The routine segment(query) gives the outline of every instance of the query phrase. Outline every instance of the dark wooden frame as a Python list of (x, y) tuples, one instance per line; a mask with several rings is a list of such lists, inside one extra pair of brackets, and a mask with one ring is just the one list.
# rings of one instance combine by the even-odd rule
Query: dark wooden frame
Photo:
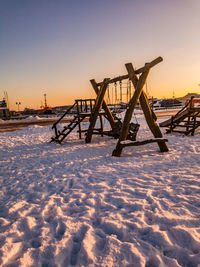
[(200, 128), (200, 108), (198, 107), (193, 107), (192, 103), (194, 96), (192, 96), (189, 102), (179, 111), (173, 116), (169, 119), (161, 123), (160, 122), (160, 127), (169, 127), (165, 130), (167, 134), (173, 132), (177, 133), (181, 133), (185, 135), (189, 135), (190, 133), (193, 137), (195, 133), (195, 131), (199, 126)]
[[(120, 137), (114, 150), (112, 154), (114, 156), (121, 156), (122, 151), (124, 147), (129, 146), (142, 145), (148, 143), (157, 142), (161, 152), (167, 152), (168, 148), (166, 143), (168, 139), (164, 139), (159, 127), (155, 120), (146, 95), (143, 90), (144, 85), (148, 76), (150, 69), (151, 68), (162, 61), (162, 57), (158, 57), (158, 58), (154, 60), (150, 63), (146, 63), (144, 67), (139, 70), (141, 71), (134, 71), (133, 64), (129, 63), (125, 65), (128, 72), (128, 77), (132, 82), (135, 89), (135, 92), (129, 103), (124, 119), (123, 123)], [(128, 142), (128, 145), (123, 141), (127, 141), (128, 131), (133, 112), (138, 100), (140, 101), (140, 104), (144, 114), (145, 118), (150, 129), (155, 138), (145, 142)], [(141, 73), (139, 79), (137, 76), (138, 73)]]
[[(144, 113), (145, 118), (150, 129), (155, 138), (153, 141), (148, 141), (147, 143), (153, 142), (157, 142), (161, 152), (167, 152), (168, 148), (166, 142), (167, 140), (163, 138), (162, 134), (159, 127), (156, 122), (156, 117), (154, 113), (151, 109), (146, 95), (143, 90), (144, 85), (148, 76), (150, 69), (151, 68), (163, 60), (160, 56), (150, 63), (146, 63), (145, 66), (135, 71), (131, 63), (125, 64), (128, 74), (121, 76), (116, 77), (112, 79), (107, 78), (103, 80), (103, 82), (98, 83), (94, 80), (90, 81), (97, 95), (95, 106), (92, 112), (90, 120), (90, 124), (85, 139), (86, 143), (90, 143), (93, 135), (94, 129), (98, 115), (102, 107), (104, 110), (108, 120), (109, 120), (113, 133), (119, 133), (120, 135), (116, 148), (113, 152), (112, 156), (121, 156), (122, 150), (126, 145), (120, 143), (128, 139), (127, 138), (129, 133), (130, 126), (130, 122), (136, 105), (138, 100), (140, 101), (140, 104)], [(125, 79), (131, 80), (135, 89), (135, 92), (133, 96), (130, 100), (120, 132), (119, 131), (116, 126), (116, 122), (113, 116), (104, 99), (104, 98), (108, 85), (112, 83), (120, 82)], [(136, 144), (133, 140), (132, 145), (136, 145)], [(137, 145), (140, 144), (140, 142), (137, 142)], [(140, 74), (139, 78), (136, 76)], [(142, 144), (147, 142), (143, 142)], [(130, 141), (129, 144), (130, 147)]]
[[(166, 143), (168, 139), (164, 139), (161, 132), (159, 127), (156, 122), (156, 117), (151, 109), (146, 95), (143, 90), (144, 85), (148, 76), (150, 69), (151, 68), (162, 61), (161, 56), (149, 63), (146, 63), (145, 66), (135, 71), (131, 63), (125, 64), (128, 74), (111, 79), (105, 78), (102, 83), (97, 83), (94, 79), (90, 80), (93, 88), (97, 96), (94, 106), (91, 111), (90, 109), (91, 114), (84, 114), (82, 111), (82, 101), (87, 101), (89, 100), (76, 100), (75, 104), (67, 110), (65, 114), (54, 124), (52, 128), (55, 129), (55, 137), (53, 137), (51, 141), (55, 141), (61, 143), (68, 134), (78, 125), (79, 129), (79, 137), (81, 140), (81, 132), (86, 132), (86, 137), (85, 139), (86, 143), (90, 143), (92, 138), (92, 134), (101, 134), (102, 136), (105, 134), (110, 135), (108, 136), (118, 137), (119, 139), (116, 147), (112, 154), (114, 156), (120, 156), (124, 147), (129, 146), (136, 146), (145, 144), (150, 143), (157, 142), (161, 152), (167, 152), (168, 148)], [(130, 100), (128, 106), (123, 123), (123, 124), (115, 118), (109, 108), (104, 99), (107, 87), (111, 83), (120, 82), (125, 79), (128, 79), (132, 82), (135, 89), (134, 95)], [(151, 139), (142, 141), (137, 141), (130, 137), (130, 123), (136, 104), (139, 99), (146, 121), (155, 139)], [(63, 131), (59, 132), (57, 129), (57, 125), (64, 117), (76, 104), (77, 106), (77, 114), (67, 127), (64, 127)], [(102, 116), (103, 114), (109, 122), (112, 130), (113, 131), (107, 133), (103, 131), (103, 125)], [(90, 122), (89, 127), (86, 131), (81, 129), (81, 122), (88, 116)], [(94, 129), (98, 116), (100, 119), (100, 129)], [(79, 108), (78, 101), (81, 101), (81, 113)], [(132, 140), (127, 143), (125, 142), (127, 139)], [(104, 110), (104, 114), (101, 112), (102, 107)], [(139, 78), (136, 76), (140, 74)], [(89, 101), (93, 101), (91, 98)]]

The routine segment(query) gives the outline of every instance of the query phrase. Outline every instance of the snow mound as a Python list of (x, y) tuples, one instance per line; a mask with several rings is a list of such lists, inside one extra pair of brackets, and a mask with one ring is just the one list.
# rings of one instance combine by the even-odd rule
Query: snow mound
[(36, 115), (37, 116), (30, 116), (24, 119), (27, 120), (40, 120), (41, 118), (40, 117)]

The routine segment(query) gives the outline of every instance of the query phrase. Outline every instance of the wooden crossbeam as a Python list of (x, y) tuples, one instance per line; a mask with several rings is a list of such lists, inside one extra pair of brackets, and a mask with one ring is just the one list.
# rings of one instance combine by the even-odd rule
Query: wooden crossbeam
[(167, 140), (169, 139), (159, 138), (154, 138), (156, 139), (151, 139), (139, 141), (121, 141), (120, 144), (122, 147), (133, 146), (138, 146), (147, 144), (152, 143), (156, 143), (154, 142), (160, 143), (169, 141)]
[[(147, 64), (143, 67), (136, 70), (135, 69), (135, 74), (140, 74), (145, 71), (149, 68), (151, 68), (162, 61), (163, 61), (162, 57), (159, 57), (149, 63), (145, 63)], [(124, 75), (120, 76), (119, 76), (109, 80), (108, 83), (109, 84), (124, 80), (129, 78), (129, 74)], [(97, 82), (97, 86), (101, 86), (102, 84), (102, 82), (98, 83)]]

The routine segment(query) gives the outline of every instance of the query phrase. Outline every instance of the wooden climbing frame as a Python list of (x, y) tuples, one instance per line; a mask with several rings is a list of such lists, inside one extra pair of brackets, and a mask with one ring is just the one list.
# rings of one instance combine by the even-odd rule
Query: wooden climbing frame
[[(57, 121), (53, 124), (52, 129), (54, 129), (55, 135), (55, 136), (51, 138), (51, 142), (56, 142), (60, 144), (61, 144), (66, 137), (77, 127), (78, 127), (79, 138), (81, 139), (82, 137), (82, 133), (86, 131), (81, 129), (81, 124), (82, 122), (89, 119), (91, 115), (92, 109), (94, 108), (95, 104), (95, 99), (79, 99), (74, 101), (76, 102), (60, 117), (58, 121)], [(105, 113), (101, 112), (97, 115), (100, 119), (100, 128), (96, 129), (94, 129), (95, 133), (100, 133), (102, 136), (103, 130), (103, 124), (102, 117)], [(61, 124), (64, 117), (69, 116), (70, 114), (71, 118), (69, 118), (69, 123), (62, 128), (62, 130), (61, 131), (58, 127), (59, 122)], [(76, 113), (72, 113), (73, 110)]]
[[(56, 142), (61, 144), (66, 137), (74, 130), (78, 127), (79, 138), (82, 139), (82, 133), (88, 133), (88, 131), (92, 129), (92, 134), (104, 136), (105, 135), (112, 136), (118, 139), (119, 135), (119, 131), (115, 131), (121, 126), (120, 120), (114, 117), (104, 100), (102, 104), (104, 110), (98, 110), (94, 117), (93, 110), (97, 111), (98, 107), (96, 99), (79, 99), (74, 101), (76, 102), (53, 124), (52, 129), (54, 129), (55, 135), (51, 138), (51, 142)], [(99, 117), (100, 123), (100, 128), (95, 128), (95, 123), (91, 127), (91, 123), (89, 129), (82, 129), (81, 124), (85, 121), (89, 119), (89, 121), (94, 120), (95, 117), (95, 122)], [(111, 128), (115, 130), (108, 131), (104, 131), (103, 118), (104, 117), (110, 122)], [(61, 129), (60, 125), (63, 121), (65, 116), (70, 116), (68, 124)], [(97, 96), (99, 92), (98, 87), (95, 86), (95, 81), (91, 80), (94, 89), (97, 94)]]
[(167, 134), (173, 132), (177, 133), (181, 133), (185, 135), (187, 135), (191, 134), (192, 136), (195, 134), (195, 130), (200, 127), (200, 108), (199, 106), (195, 107), (193, 103), (194, 96), (192, 96), (189, 102), (186, 103), (184, 107), (173, 116), (169, 119), (160, 123), (160, 127), (167, 127), (166, 132)]

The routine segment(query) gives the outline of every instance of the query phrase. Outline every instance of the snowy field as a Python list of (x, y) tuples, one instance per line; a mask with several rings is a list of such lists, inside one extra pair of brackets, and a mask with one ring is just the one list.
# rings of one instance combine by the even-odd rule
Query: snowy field
[[(113, 150), (117, 141), (108, 137), (100, 137), (94, 136), (91, 144), (86, 144), (78, 139), (77, 133), (72, 133), (63, 145), (48, 142), (53, 134), (50, 127), (31, 126), (14, 132), (0, 134), (0, 266), (6, 267), (29, 266), (35, 267), (100, 266), (150, 267), (179, 266), (195, 267), (200, 266), (200, 132), (195, 136), (167, 135), (169, 149), (169, 153), (160, 153), (156, 143), (138, 147), (124, 148), (122, 157), (118, 158), (111, 156)], [(138, 138), (144, 138), (151, 135), (142, 117), (138, 117), (141, 127), (138, 134)]]

